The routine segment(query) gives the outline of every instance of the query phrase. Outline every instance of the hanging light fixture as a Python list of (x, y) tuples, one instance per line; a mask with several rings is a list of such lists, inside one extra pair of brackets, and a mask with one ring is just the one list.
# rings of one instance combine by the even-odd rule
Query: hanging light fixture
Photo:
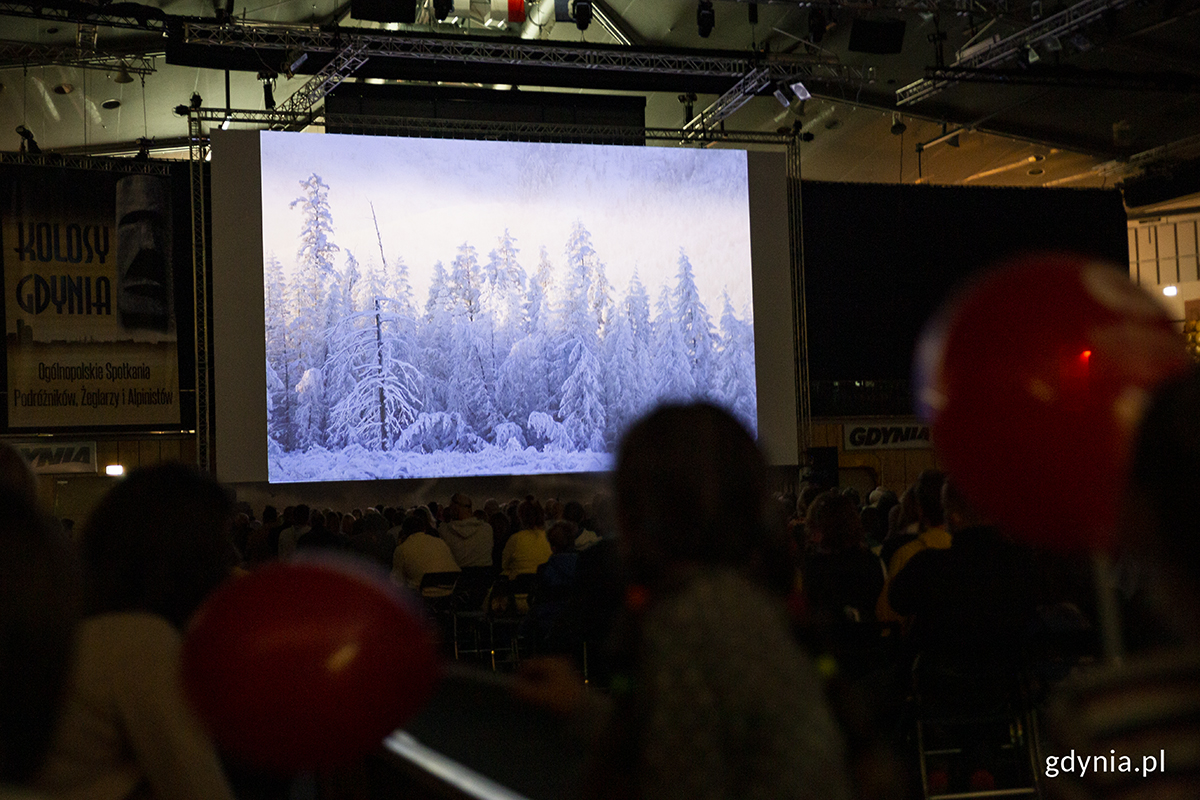
[(114, 83), (121, 84), (133, 83), (133, 79), (129, 72), (126, 64), (122, 60), (119, 64), (116, 75), (113, 79)]
[(697, 10), (697, 23), (699, 36), (702, 38), (708, 38), (715, 26), (715, 11), (713, 5), (712, 0), (699, 0), (699, 4)]

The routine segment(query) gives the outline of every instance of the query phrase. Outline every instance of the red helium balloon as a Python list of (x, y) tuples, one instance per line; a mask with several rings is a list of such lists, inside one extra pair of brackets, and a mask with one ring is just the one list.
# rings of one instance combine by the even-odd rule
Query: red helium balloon
[(245, 763), (282, 772), (343, 766), (376, 748), (387, 735), (413, 715), (431, 695), (440, 671), (431, 635), (396, 585), (361, 566), (324, 559), (269, 565), (250, 575), (230, 581), (211, 596), (197, 614), (186, 635), (182, 653), (182, 677), (188, 697), (220, 747)]
[(934, 319), (919, 343), (915, 366), (918, 412), (931, 426), (931, 437), (945, 469), (975, 505), (1018, 539), (1063, 551), (1112, 549), (1118, 510), (1125, 483), (1129, 447), (1152, 387), (1188, 366), (1184, 346), (1163, 309), (1114, 267), (1070, 254), (1042, 253), (1021, 258), (984, 277)]

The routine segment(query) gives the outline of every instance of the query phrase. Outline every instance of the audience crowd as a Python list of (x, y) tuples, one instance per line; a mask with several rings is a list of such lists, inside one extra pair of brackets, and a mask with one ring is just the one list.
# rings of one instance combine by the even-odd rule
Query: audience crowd
[[(961, 758), (914, 760), (913, 720), (935, 706), (961, 712), (994, 697), (1038, 708), (1057, 696), (1099, 705), (1115, 683), (1071, 695), (1072, 675), (1101, 660), (1098, 610), (1090, 563), (1016, 545), (972, 507), (949, 476), (927, 469), (910, 486), (858, 491), (807, 484), (769, 496), (762, 455), (733, 419), (709, 406), (665, 407), (634, 427), (622, 447), (612, 497), (479, 499), (460, 493), (415, 507), (313, 508), (306, 504), (254, 509), (193, 469), (171, 464), (135, 471), (106, 496), (74, 539), (39, 509), (31, 473), (6, 450), (2, 455), (0, 593), (0, 797), (167, 798), (262, 796), (261, 784), (241, 790), (236, 766), (223, 762), (184, 703), (178, 680), (179, 647), (189, 619), (211, 590), (237, 573), (330, 550), (370, 562), (425, 598), (448, 657), (459, 655), (455, 613), (487, 614), (506, 581), (523, 587), (511, 659), (519, 697), (594, 722), (596, 742), (586, 796), (894, 798), (1006, 788), (1022, 778), (971, 739)], [(1130, 507), (1142, 546), (1123, 556), (1122, 613), (1126, 640), (1135, 652), (1190, 652), (1197, 612), (1195, 516), (1151, 479), (1160, 452), (1184, 452), (1181, 497), (1196, 477), (1195, 418), (1187, 430), (1150, 426)], [(1162, 413), (1185, 418), (1199, 382), (1194, 375)], [(1110, 744), (1100, 733), (1087, 738), (1052, 713), (1059, 741)], [(453, 579), (431, 590), (429, 578), (448, 573), (483, 588), (461, 592)], [(1169, 667), (1195, 685), (1194, 656)], [(1107, 797), (1105, 786), (1075, 786), (1078, 797)], [(1045, 775), (1025, 775), (1054, 793)]]

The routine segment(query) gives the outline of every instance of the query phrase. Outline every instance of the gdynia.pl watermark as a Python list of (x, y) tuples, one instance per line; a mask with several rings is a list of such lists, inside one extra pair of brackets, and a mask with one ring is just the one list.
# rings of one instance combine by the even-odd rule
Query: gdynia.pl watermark
[(1126, 755), (1117, 755), (1113, 749), (1108, 755), (1077, 755), (1073, 749), (1067, 755), (1057, 756), (1046, 756), (1044, 774), (1046, 778), (1054, 778), (1062, 774), (1083, 777), (1090, 773), (1120, 773), (1139, 774), (1144, 777), (1157, 773), (1165, 772), (1165, 750), (1160, 750), (1158, 755), (1141, 755), (1139, 764), (1137, 758)]

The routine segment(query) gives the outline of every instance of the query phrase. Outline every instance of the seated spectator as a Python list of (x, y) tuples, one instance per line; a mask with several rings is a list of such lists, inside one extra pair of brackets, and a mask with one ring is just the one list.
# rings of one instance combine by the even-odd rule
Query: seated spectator
[(563, 520), (573, 523), (576, 527), (578, 534), (574, 544), (576, 550), (581, 551), (600, 541), (600, 537), (594, 530), (590, 530), (585, 527), (586, 512), (584, 506), (577, 501), (568, 501), (563, 508)]
[(453, 496), (446, 510), (447, 520), (439, 527), (439, 534), (449, 547), (459, 567), (491, 566), (492, 562), (493, 536), (492, 525), (474, 515), (472, 499), (467, 495), (459, 493)]
[(294, 507), (292, 515), (292, 524), (280, 531), (277, 547), (278, 558), (282, 561), (290, 560), (295, 552), (299, 538), (310, 529), (310, 520), (313, 513), (307, 504), (299, 504)]
[[(80, 572), (74, 548), (55, 522), (36, 507), (25, 476), (20, 475), (20, 464), (13, 460), (10, 469), (0, 468), (0, 797), (24, 798), (23, 789), (38, 775), (49, 750), (71, 674), (74, 632), (80, 612)], [(21, 456), (4, 443), (0, 443), (1, 459)]]
[(892, 557), (900, 547), (914, 540), (920, 532), (920, 518), (917, 501), (917, 486), (914, 482), (903, 492), (897, 503), (889, 509), (888, 520), (888, 532), (881, 549), (880, 556), (885, 566), (889, 565)]
[(426, 572), (461, 572), (445, 540), (426, 532), (427, 516), (419, 513), (410, 513), (403, 521), (401, 527), (401, 540), (394, 552), (391, 577), (397, 583), (418, 590)]
[(229, 533), (233, 509), (230, 496), (216, 481), (182, 465), (170, 464), (134, 471), (103, 498), (85, 525), (82, 536), (86, 613), (76, 638), (76, 659), (67, 703), (38, 787), (50, 795), (101, 800), (138, 797), (220, 800), (232, 796), (216, 752), (185, 701), (180, 681), (181, 632), (203, 600), (230, 573), (232, 548)]
[(1012, 675), (1024, 664), (1025, 642), (1038, 602), (1031, 553), (1007, 540), (998, 529), (977, 514), (951, 481), (944, 485), (943, 496), (946, 518), (954, 540), (948, 548), (927, 548), (915, 554), (890, 582), (889, 597), (892, 607), (900, 614), (912, 616), (910, 638), (916, 650), (922, 654), (922, 664), (939, 676), (929, 680), (940, 681), (948, 673), (966, 675)]
[[(728, 413), (708, 405), (662, 407), (632, 428), (622, 443), (615, 476), (619, 526), (631, 575), (640, 588), (627, 599), (628, 618), (615, 655), (620, 673), (612, 679), (612, 704), (592, 752), (592, 764), (582, 790), (585, 797), (706, 798), (792, 798), (839, 800), (849, 797), (840, 736), (828, 710), (817, 673), (793, 639), (782, 599), (795, 582), (784, 531), (768, 527), (765, 462), (748, 434)], [(566, 710), (581, 710), (588, 702), (581, 685), (566, 682), (561, 661), (525, 661), (519, 695)]]
[[(929, 548), (944, 549), (951, 545), (951, 535), (945, 526), (942, 502), (942, 490), (946, 475), (940, 471), (929, 469), (921, 472), (918, 477), (915, 494), (918, 519), (917, 535), (895, 550), (885, 562), (887, 569), (887, 581), (893, 580), (915, 554)], [(890, 606), (887, 583), (877, 599), (876, 616), (881, 623), (902, 623), (904, 617)], [(886, 541), (883, 552), (888, 552)]]
[(547, 561), (551, 554), (551, 549), (544, 530), (545, 520), (543, 509), (531, 496), (519, 505), (517, 512), (522, 527), (508, 538), (501, 557), (501, 572), (510, 579), (525, 573), (536, 573), (538, 567)]
[(574, 587), (579, 554), (574, 547), (578, 534), (578, 529), (574, 522), (561, 520), (549, 527), (546, 533), (552, 552), (550, 558), (538, 568), (531, 601), (531, 611), (526, 623), (534, 628), (532, 632), (541, 652), (561, 651), (563, 643), (569, 645), (569, 638), (557, 647), (552, 634), (555, 625), (564, 612)]
[(348, 549), (368, 560), (390, 568), (392, 564), (396, 543), (389, 534), (389, 525), (385, 516), (371, 510), (356, 519), (352, 514), (345, 515), (351, 522), (351, 533), (347, 542)]
[(297, 551), (313, 549), (338, 550), (343, 549), (343, 542), (332, 526), (337, 524), (335, 514), (317, 511), (311, 513), (309, 530), (300, 535), (296, 544)]
[(875, 623), (874, 606), (884, 582), (882, 562), (868, 550), (862, 524), (851, 498), (831, 492), (818, 496), (809, 509), (806, 521), (809, 547), (803, 558), (803, 586), (811, 611), (822, 625), (844, 622)]

